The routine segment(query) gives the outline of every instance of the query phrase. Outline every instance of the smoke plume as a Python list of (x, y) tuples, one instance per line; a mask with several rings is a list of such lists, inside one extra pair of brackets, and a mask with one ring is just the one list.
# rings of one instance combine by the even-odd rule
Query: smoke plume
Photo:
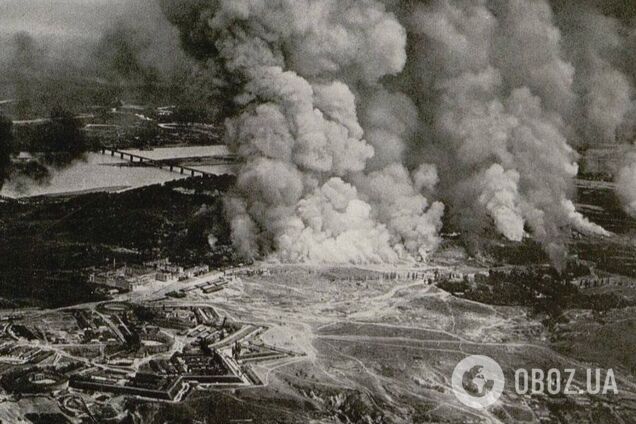
[[(566, 29), (565, 41), (570, 59), (576, 64), (578, 72), (573, 84), (578, 96), (579, 124), (577, 138), (581, 144), (588, 146), (619, 144), (629, 144), (636, 141), (636, 99), (634, 89), (636, 81), (636, 23), (634, 19), (636, 11), (633, 2), (587, 2), (585, 7), (576, 8), (574, 4), (560, 5), (559, 21)], [(636, 197), (634, 171), (636, 167), (636, 156), (629, 154), (622, 161), (623, 167), (616, 172), (617, 195), (630, 215), (635, 216), (634, 203)]]
[[(18, 99), (16, 116), (29, 116), (65, 103), (82, 103), (72, 93), (87, 93), (87, 85), (101, 87), (85, 102), (119, 95), (137, 100), (170, 99), (209, 110), (212, 115), (226, 117), (226, 141), (243, 159), (235, 190), (225, 204), (236, 247), (249, 258), (272, 254), (285, 261), (382, 262), (424, 259), (439, 246), (443, 214), (469, 241), (495, 231), (515, 243), (529, 237), (540, 242), (558, 267), (564, 263), (570, 230), (599, 235), (609, 234), (576, 211), (572, 199), (580, 149), (633, 142), (636, 131), (636, 16), (632, 2), (587, 0), (424, 0), (158, 0), (158, 4), (139, 0), (70, 0), (54, 7), (41, 0), (35, 0), (28, 12), (19, 0), (6, 0), (0, 22), (0, 73), (4, 83), (0, 95)], [(628, 156), (616, 179), (618, 194), (628, 212), (634, 213), (634, 156)], [(0, 170), (7, 179), (12, 147), (0, 130)]]
[[(577, 148), (632, 141), (636, 112), (634, 94), (636, 36), (633, 11), (620, 3), (516, 0), (351, 1), (307, 0), (159, 1), (166, 15), (180, 30), (185, 50), (214, 70), (214, 77), (233, 88), (233, 113), (226, 123), (228, 143), (245, 159), (234, 195), (226, 204), (235, 243), (245, 255), (254, 257), (273, 253), (285, 261), (390, 261), (426, 258), (438, 245), (444, 201), (449, 218), (467, 236), (484, 234), (492, 226), (504, 237), (515, 242), (529, 236), (541, 243), (557, 267), (564, 263), (570, 228), (589, 234), (609, 235), (577, 212), (571, 200), (578, 159)], [(620, 189), (623, 200), (630, 201), (626, 190)]]
[(420, 187), (416, 187), (411, 172), (402, 163), (408, 140), (418, 128), (417, 111), (411, 100), (403, 94), (386, 90), (379, 80), (388, 75), (398, 75), (406, 61), (406, 33), (393, 14), (380, 2), (286, 1), (188, 2), (186, 7), (180, 2), (162, 1), (167, 16), (181, 27), (189, 50), (209, 52), (242, 87), (234, 100), (240, 111), (227, 121), (227, 142), (246, 160), (238, 176), (236, 194), (226, 202), (235, 242), (243, 254), (252, 257), (273, 253), (285, 261), (371, 262), (392, 262), (400, 259), (423, 258), (437, 246), (443, 205), (427, 201), (421, 189), (434, 192), (436, 173), (432, 165), (420, 175)]
[[(570, 199), (573, 191), (572, 182), (578, 171), (575, 145), (616, 141), (614, 136), (631, 102), (627, 78), (610, 66), (611, 62), (600, 63), (597, 57), (603, 45), (593, 26), (569, 25), (584, 34), (570, 33), (571, 41), (565, 42), (550, 3), (543, 1), (435, 1), (427, 3), (405, 3), (401, 13), (411, 37), (409, 63), (398, 84), (415, 87), (421, 113), (432, 126), (432, 147), (420, 146), (429, 161), (447, 163), (442, 169), (443, 198), (447, 201), (453, 218), (464, 231), (476, 235), (492, 221), (499, 233), (511, 240), (521, 240), (526, 233), (541, 243), (556, 265), (562, 265), (566, 255), (565, 244), (570, 227), (586, 233), (605, 235), (609, 234), (576, 212)], [(605, 19), (589, 6), (580, 7), (582, 16), (568, 19)]]
[(625, 211), (632, 217), (636, 217), (636, 153), (631, 153), (626, 159), (627, 164), (620, 169), (616, 180), (617, 188), (617, 192), (624, 206)]
[[(226, 141), (243, 159), (236, 186), (225, 205), (236, 247), (248, 258), (272, 254), (284, 261), (383, 262), (424, 259), (439, 246), (443, 215), (468, 241), (495, 232), (515, 243), (529, 237), (541, 243), (555, 265), (562, 266), (567, 255), (565, 247), (571, 230), (600, 235), (609, 234), (576, 211), (572, 199), (580, 149), (633, 142), (636, 131), (636, 17), (632, 2), (586, 0), (579, 2), (564, 0), (158, 0), (158, 5), (140, 0), (96, 0), (86, 4), (73, 0), (54, 8), (40, 0), (26, 14), (19, 0), (8, 0), (0, 20), (0, 74), (13, 91), (0, 94), (19, 99), (17, 115), (29, 115), (43, 104), (48, 112), (59, 98), (73, 100), (67, 80), (88, 82), (103, 88), (89, 100), (116, 95), (148, 100), (169, 98), (226, 118)], [(633, 156), (617, 174), (617, 192), (628, 210), (633, 211)]]

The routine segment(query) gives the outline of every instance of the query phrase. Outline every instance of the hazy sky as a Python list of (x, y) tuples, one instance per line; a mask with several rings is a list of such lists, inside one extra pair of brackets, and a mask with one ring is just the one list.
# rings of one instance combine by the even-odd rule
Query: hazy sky
[(137, 47), (138, 61), (164, 70), (184, 59), (181, 52), (177, 31), (165, 18), (156, 0), (0, 0), (0, 62), (11, 47), (16, 33), (25, 32), (29, 34), (43, 53), (49, 57), (63, 57), (73, 62), (80, 62), (82, 57), (92, 60), (88, 55), (106, 32), (111, 32), (122, 24), (130, 31), (125, 34), (128, 41)]
[(22, 31), (28, 32), (37, 38), (41, 37), (79, 38), (89, 39), (98, 37), (105, 27), (116, 19), (126, 17), (134, 19), (154, 19), (161, 14), (156, 3), (150, 0), (6, 0), (0, 0), (0, 37)]

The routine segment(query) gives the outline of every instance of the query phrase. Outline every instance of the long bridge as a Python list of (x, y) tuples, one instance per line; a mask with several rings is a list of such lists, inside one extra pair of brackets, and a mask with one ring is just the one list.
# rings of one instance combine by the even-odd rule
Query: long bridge
[(109, 154), (114, 157), (118, 157), (121, 159), (128, 160), (133, 163), (142, 163), (162, 169), (168, 170), (171, 172), (187, 175), (188, 174), (193, 177), (200, 176), (202, 177), (207, 176), (213, 176), (217, 174), (173, 163), (166, 163), (162, 160), (153, 159), (136, 154), (114, 149), (102, 148), (101, 153), (105, 155)]

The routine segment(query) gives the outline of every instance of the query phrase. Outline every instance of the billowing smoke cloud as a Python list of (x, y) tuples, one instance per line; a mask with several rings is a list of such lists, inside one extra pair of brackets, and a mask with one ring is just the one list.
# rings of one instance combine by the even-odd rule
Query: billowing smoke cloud
[(630, 153), (626, 159), (626, 165), (621, 168), (616, 178), (617, 192), (624, 206), (625, 211), (631, 216), (636, 218), (636, 153)]
[[(226, 209), (237, 248), (248, 257), (274, 254), (287, 261), (372, 262), (425, 258), (438, 246), (443, 213), (468, 238), (481, 236), (493, 228), (505, 238), (518, 242), (529, 236), (541, 243), (556, 265), (563, 265), (570, 228), (593, 234), (608, 234), (576, 211), (572, 202), (572, 182), (578, 171), (576, 149), (601, 144), (632, 143), (636, 132), (636, 27), (632, 2), (589, 0), (433, 0), (429, 1), (371, 0), (158, 0), (165, 17), (155, 3), (138, 0), (70, 0), (54, 7), (43, 0), (35, 0), (27, 12), (20, 0), (6, 0), (0, 22), (0, 75), (14, 90), (0, 95), (18, 98), (18, 115), (28, 115), (41, 105), (69, 97), (68, 78), (106, 87), (108, 95), (140, 96), (140, 100), (164, 96), (227, 116), (227, 141), (245, 161)], [(617, 177), (617, 189), (629, 212), (633, 203), (633, 163), (628, 161)], [(178, 28), (166, 26), (166, 18)]]
[(630, 111), (633, 106), (633, 90), (629, 75), (625, 72), (629, 67), (625, 59), (628, 50), (625, 35), (626, 29), (617, 18), (600, 14), (597, 9), (572, 3), (560, 7), (557, 19), (564, 32), (563, 42), (568, 59), (577, 67), (573, 85), (578, 100), (576, 122), (579, 132), (572, 142), (589, 146), (593, 146), (602, 143), (612, 143), (624, 139), (620, 135), (621, 125), (628, 125)]
[(505, 170), (500, 164), (494, 164), (479, 177), (483, 184), (479, 190), (479, 203), (486, 208), (487, 212), (493, 219), (498, 230), (507, 238), (514, 241), (521, 241), (525, 235), (524, 226), (524, 221), (519, 203), (519, 197), (518, 186), (520, 177), (518, 172), (514, 170)]
[(237, 246), (250, 257), (273, 253), (286, 260), (393, 261), (402, 258), (425, 258), (438, 244), (444, 206), (435, 197), (447, 203), (450, 218), (469, 237), (493, 226), (502, 236), (517, 242), (528, 236), (541, 242), (557, 266), (566, 258), (565, 245), (571, 228), (590, 234), (609, 234), (576, 211), (572, 202), (573, 180), (578, 171), (576, 147), (629, 141), (636, 115), (633, 89), (636, 59), (627, 46), (636, 45), (632, 13), (617, 3), (513, 0), (353, 1), (308, 0), (160, 1), (168, 18), (180, 28), (186, 50), (198, 59), (214, 64), (215, 76), (238, 88), (233, 99), (237, 112), (227, 122), (227, 140), (245, 160), (234, 195), (227, 208)]
[[(580, 143), (589, 146), (619, 143), (629, 144), (636, 141), (636, 99), (634, 89), (636, 81), (636, 21), (634, 20), (636, 9), (633, 2), (607, 2), (587, 1), (583, 7), (577, 7), (573, 4), (559, 5), (559, 21), (565, 28), (565, 44), (571, 59), (576, 65), (578, 71), (575, 80), (574, 87), (578, 95), (578, 139)], [(615, 170), (616, 176), (617, 194), (629, 214), (634, 215), (634, 201), (636, 197), (634, 190), (634, 170), (636, 166), (636, 156), (629, 154), (623, 159), (622, 168)]]
[[(572, 181), (577, 173), (577, 154), (571, 145), (616, 141), (615, 135), (631, 105), (629, 80), (601, 56), (609, 36), (596, 33), (594, 27), (567, 23), (573, 29), (565, 43), (549, 2), (543, 1), (440, 1), (425, 3), (404, 3), (401, 13), (410, 34), (409, 62), (398, 82), (416, 88), (421, 114), (431, 123), (433, 148), (423, 146), (427, 160), (449, 164), (441, 169), (443, 195), (457, 224), (469, 234), (478, 234), (492, 221), (500, 234), (511, 240), (520, 241), (527, 233), (542, 243), (556, 265), (562, 264), (566, 256), (565, 245), (569, 227), (586, 233), (609, 234), (576, 212), (571, 201)], [(590, 7), (579, 8), (577, 20), (609, 20)], [(623, 46), (621, 41), (614, 40), (615, 47)]]
[[(416, 106), (406, 95), (384, 89), (379, 81), (385, 76), (399, 74), (406, 61), (406, 33), (395, 17), (378, 1), (323, 1), (246, 1), (192, 2), (162, 1), (167, 14), (182, 29), (185, 39), (196, 54), (207, 50), (242, 87), (235, 99), (241, 111), (227, 122), (227, 141), (246, 160), (238, 176), (236, 194), (227, 203), (228, 216), (231, 220), (235, 243), (244, 254), (251, 257), (273, 253), (285, 261), (383, 262), (426, 257), (438, 244), (443, 206), (423, 196), (434, 191), (437, 175), (433, 164), (419, 172), (417, 187), (410, 172), (403, 164), (403, 155), (410, 137), (414, 135), (419, 125)], [(368, 99), (360, 104), (358, 96)]]

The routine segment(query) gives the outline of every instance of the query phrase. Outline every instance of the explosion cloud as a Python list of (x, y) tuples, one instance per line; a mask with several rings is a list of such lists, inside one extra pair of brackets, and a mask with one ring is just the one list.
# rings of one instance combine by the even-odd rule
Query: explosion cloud
[(601, 228), (592, 224), (570, 208), (571, 182), (577, 172), (576, 153), (567, 141), (571, 133), (569, 117), (575, 114), (576, 96), (573, 90), (575, 67), (564, 59), (561, 43), (561, 33), (555, 25), (550, 5), (540, 1), (480, 2), (439, 1), (413, 6), (409, 27), (415, 36), (413, 65), (408, 74), (409, 83), (418, 87), (418, 95), (426, 99), (422, 112), (432, 121), (434, 140), (453, 164), (441, 178), (450, 182), (445, 185), (445, 196), (461, 227), (475, 233), (484, 225), (483, 219), (492, 220), (500, 233), (511, 240), (521, 240), (527, 227), (532, 236), (543, 244), (555, 264), (564, 263), (564, 228), (572, 227), (587, 233), (608, 234)]
[[(97, 15), (106, 19), (89, 27), (68, 19), (66, 12), (50, 18), (65, 25), (32, 25), (32, 35), (17, 35), (16, 0), (9, 0), (2, 22), (0, 67), (28, 102), (30, 81), (42, 79), (42, 70), (81, 75), (110, 84), (174, 88), (197, 105), (226, 117), (226, 141), (243, 159), (235, 190), (225, 203), (236, 247), (247, 257), (273, 255), (285, 261), (377, 262), (424, 259), (439, 246), (443, 215), (469, 241), (495, 231), (503, 237), (518, 242), (529, 236), (542, 244), (557, 267), (563, 264), (567, 254), (565, 247), (571, 228), (588, 234), (609, 234), (577, 212), (572, 201), (579, 149), (601, 145), (633, 142), (636, 131), (636, 20), (629, 2), (542, 0), (442, 0), (420, 1), (380, 0), (157, 0), (165, 17), (153, 6), (137, 0), (117, 0), (123, 13), (101, 13), (102, 0), (82, 9), (72, 0), (69, 6), (89, 22)], [(617, 192), (630, 213), (633, 208), (633, 156), (629, 156), (617, 174)], [(166, 27), (166, 17), (179, 31)], [(25, 116), (32, 105), (23, 103)]]
[(572, 202), (573, 180), (578, 171), (576, 146), (628, 142), (634, 127), (634, 58), (626, 52), (635, 38), (633, 17), (627, 9), (602, 4), (516, 0), (350, 1), (308, 0), (160, 1), (168, 18), (179, 27), (187, 50), (195, 51), (199, 59), (212, 60), (239, 86), (234, 101), (238, 111), (227, 120), (227, 141), (245, 159), (234, 196), (226, 202), (236, 244), (247, 257), (274, 254), (283, 260), (358, 261), (422, 260), (438, 246), (444, 204), (450, 219), (467, 235), (480, 233), (492, 225), (504, 237), (517, 242), (528, 236), (540, 242), (557, 266), (564, 264), (569, 229), (602, 236), (609, 233), (577, 212)]
[[(184, 16), (196, 16), (205, 23), (204, 33), (226, 69), (242, 81), (242, 89), (236, 99), (242, 111), (227, 121), (227, 141), (246, 160), (238, 176), (236, 195), (227, 201), (228, 216), (231, 220), (235, 243), (244, 254), (251, 257), (272, 253), (287, 261), (382, 262), (424, 257), (437, 246), (443, 206), (439, 203), (431, 203), (416, 189), (409, 171), (401, 162), (407, 139), (418, 125), (417, 112), (411, 100), (402, 94), (386, 91), (379, 81), (383, 76), (399, 74), (405, 63), (406, 32), (381, 2), (285, 1), (222, 1), (218, 2), (190, 2), (191, 13), (184, 12), (181, 3), (163, 2), (168, 15), (178, 24), (183, 24)], [(366, 97), (364, 122), (359, 121), (357, 94), (360, 90)], [(422, 185), (432, 192), (435, 178), (422, 175)], [(191, 36), (200, 43), (201, 34)]]

